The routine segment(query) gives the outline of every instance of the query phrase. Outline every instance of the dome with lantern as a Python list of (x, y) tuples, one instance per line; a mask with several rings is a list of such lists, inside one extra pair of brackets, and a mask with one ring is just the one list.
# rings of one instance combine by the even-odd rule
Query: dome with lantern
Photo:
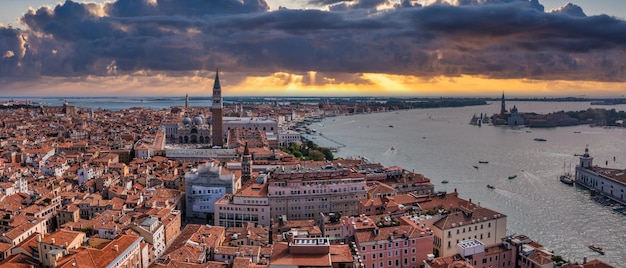
[(183, 124), (188, 125), (192, 123), (192, 122), (191, 118), (187, 117), (185, 117), (182, 122)]
[(199, 116), (194, 117), (193, 122), (194, 125), (200, 125), (204, 124), (204, 118), (202, 114), (197, 115)]

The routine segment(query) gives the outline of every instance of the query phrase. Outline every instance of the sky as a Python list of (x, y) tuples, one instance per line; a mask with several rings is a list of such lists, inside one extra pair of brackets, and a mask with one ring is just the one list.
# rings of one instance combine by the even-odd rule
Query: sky
[(223, 96), (491, 96), (547, 96), (623, 97), (626, 92), (626, 10), (623, 0), (574, 0), (570, 3), (559, 0), (353, 0), (119, 0), (99, 1), (3, 0), (0, 15), (0, 96), (201, 96), (210, 96), (216, 70), (219, 70)]

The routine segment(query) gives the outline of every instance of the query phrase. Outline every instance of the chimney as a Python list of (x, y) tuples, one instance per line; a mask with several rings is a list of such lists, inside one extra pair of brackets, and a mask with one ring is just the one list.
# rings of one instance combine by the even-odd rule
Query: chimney
[(584, 257), (583, 261), (582, 265), (583, 263), (583, 265), (587, 263), (587, 257)]
[(114, 245), (114, 251), (119, 252), (119, 248), (118, 245)]
[(51, 244), (54, 245), (55, 245), (55, 238), (51, 238)]

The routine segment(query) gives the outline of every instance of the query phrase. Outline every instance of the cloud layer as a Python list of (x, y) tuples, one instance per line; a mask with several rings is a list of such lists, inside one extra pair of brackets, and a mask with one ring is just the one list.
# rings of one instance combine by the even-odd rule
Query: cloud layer
[(63, 4), (29, 11), (21, 19), (26, 29), (0, 27), (0, 79), (6, 82), (49, 76), (57, 77), (112, 76), (152, 73), (180, 76), (198, 71), (220, 69), (260, 75), (278, 72), (305, 74), (310, 71), (318, 72), (319, 83), (333, 81), (347, 73), (382, 73), (423, 77), (473, 75), (490, 78), (522, 78), (546, 80), (626, 81), (626, 22), (606, 15), (587, 16), (579, 6), (569, 4), (557, 10), (546, 12), (538, 0), (458, 0), (422, 6), (413, 1), (368, 0), (346, 1), (324, 0), (309, 0), (309, 4), (326, 7), (327, 11), (311, 9), (303, 10), (280, 9), (272, 12), (265, 0), (119, 0), (107, 4), (79, 3), (68, 0)]

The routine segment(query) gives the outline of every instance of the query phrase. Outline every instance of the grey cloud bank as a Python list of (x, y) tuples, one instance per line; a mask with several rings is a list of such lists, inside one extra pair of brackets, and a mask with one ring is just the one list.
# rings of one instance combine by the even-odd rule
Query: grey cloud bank
[[(0, 27), (0, 79), (6, 83), (45, 76), (63, 77), (98, 76), (116, 76), (145, 71), (177, 76), (200, 70), (213, 70), (217, 65), (223, 70), (264, 74), (276, 72), (303, 73), (314, 71), (330, 75), (334, 73), (381, 73), (417, 76), (421, 77), (475, 75), (491, 78), (514, 78), (610, 81), (626, 81), (626, 22), (606, 15), (586, 16), (580, 7), (570, 4), (548, 13), (537, 0), (457, 0), (457, 5), (437, 4), (422, 6), (404, 0), (395, 5), (386, 0), (363, 0), (352, 2), (325, 0), (311, 0), (310, 3), (328, 7), (329, 11), (280, 9), (272, 12), (265, 0), (162, 0), (152, 1), (121, 0), (104, 4), (68, 2), (26, 13), (22, 18), (25, 29)], [(376, 10), (384, 5), (392, 8)]]

